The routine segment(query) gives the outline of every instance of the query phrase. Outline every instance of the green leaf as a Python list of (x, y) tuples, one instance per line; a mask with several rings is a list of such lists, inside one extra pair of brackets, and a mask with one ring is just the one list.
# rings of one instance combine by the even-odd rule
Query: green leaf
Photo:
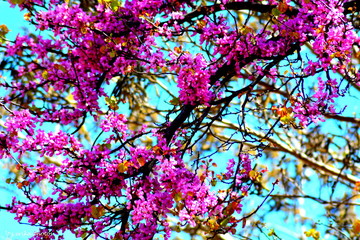
[(273, 8), (272, 11), (272, 15), (276, 16), (276, 17), (280, 15), (281, 13), (281, 11), (277, 8)]
[(109, 97), (111, 98), (107, 97), (105, 99), (106, 104), (110, 107), (110, 109), (114, 110), (118, 110), (119, 109), (118, 104), (119, 100), (118, 102), (118, 99), (114, 96)]
[(225, 218), (225, 219), (221, 221), (220, 225), (223, 227), (225, 227), (228, 223), (230, 219), (230, 217), (229, 217)]
[(217, 184), (217, 182), (214, 178), (211, 182), (211, 184), (214, 188)]
[(176, 97), (171, 100), (170, 101), (171, 104), (174, 105), (178, 105), (180, 103), (179, 98)]
[(175, 193), (174, 196), (174, 200), (177, 202), (181, 201), (183, 198), (182, 199), (182, 195), (179, 191), (178, 193)]
[(24, 0), (11, 0), (10, 2), (13, 4), (22, 4), (26, 1)]
[(117, 0), (113, 0), (111, 1), (110, 2), (110, 7), (113, 11), (117, 11), (120, 6), (121, 6), (121, 2)]
[(4, 43), (5, 41), (6, 34), (10, 31), (9, 30), (6, 25), (2, 24), (1, 26), (0, 24), (0, 43)]

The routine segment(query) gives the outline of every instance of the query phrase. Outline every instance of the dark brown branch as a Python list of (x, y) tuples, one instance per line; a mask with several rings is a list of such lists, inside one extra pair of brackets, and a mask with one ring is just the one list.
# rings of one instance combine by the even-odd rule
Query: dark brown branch
[(352, 123), (360, 125), (360, 120), (359, 118), (351, 117), (342, 116), (333, 114), (324, 114), (325, 117), (331, 119), (339, 120), (339, 121)]
[(276, 181), (272, 183), (272, 188), (271, 190), (266, 196), (261, 203), (262, 204), (259, 204), (255, 210), (249, 214), (243, 217), (240, 221), (244, 221), (245, 219), (249, 218), (254, 215), (254, 214), (258, 212), (258, 211), (264, 204), (271, 195), (272, 197), (272, 193), (275, 189), (275, 187), (278, 183), (278, 180), (276, 180)]
[(0, 209), (4, 210), (8, 210), (6, 211), (11, 210), (11, 207), (6, 207), (0, 206)]
[(180, 24), (186, 22), (191, 22), (192, 20), (193, 19), (203, 15), (207, 15), (210, 13), (218, 12), (223, 10), (223, 7), (228, 10), (247, 10), (254, 11), (262, 13), (271, 12), (272, 9), (276, 7), (275, 5), (266, 5), (249, 2), (232, 2), (224, 5), (220, 4), (216, 4), (209, 6), (202, 6), (196, 9), (192, 12), (188, 14), (182, 19), (176, 21)]
[(359, 196), (360, 195), (355, 195), (345, 201), (328, 201), (323, 199), (308, 195), (284, 195), (274, 194), (276, 195), (271, 195), (272, 198), (286, 199), (295, 198), (304, 198), (313, 200), (322, 204), (328, 204), (341, 206), (339, 205), (344, 205), (351, 206), (349, 205), (359, 206), (360, 204), (360, 203), (357, 203), (347, 202), (351, 200), (351, 198), (355, 198)]
[[(271, 13), (272, 9), (276, 8), (276, 5), (267, 5), (250, 2), (232, 2), (224, 4), (216, 4), (209, 6), (203, 6), (199, 7), (192, 12), (186, 15), (183, 19), (177, 20), (178, 23), (181, 24), (185, 22), (190, 22), (194, 19), (198, 17), (208, 15), (209, 13), (213, 13), (221, 11), (225, 9), (228, 10), (245, 10), (252, 11), (260, 13)], [(354, 1), (346, 2), (343, 6), (345, 15), (355, 12), (360, 12), (360, 0), (356, 0)], [(294, 8), (290, 8), (284, 13), (289, 16), (294, 16), (298, 13), (298, 9)]]
[(177, 129), (181, 128), (180, 127), (186, 120), (190, 115), (193, 110), (196, 106), (189, 105), (185, 105), (182, 109), (179, 115), (172, 121), (170, 125), (165, 131), (165, 132), (164, 136), (168, 144), (169, 144), (171, 140)]

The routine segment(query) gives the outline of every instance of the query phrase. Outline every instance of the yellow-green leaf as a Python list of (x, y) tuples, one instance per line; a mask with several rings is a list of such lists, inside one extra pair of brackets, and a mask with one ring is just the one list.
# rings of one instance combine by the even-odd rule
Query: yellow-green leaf
[(178, 192), (174, 194), (174, 199), (177, 203), (178, 202), (182, 200), (182, 194), (179, 192)]
[(91, 215), (96, 219), (100, 218), (101, 217), (105, 214), (105, 210), (103, 206), (91, 206)]
[(277, 8), (273, 8), (272, 11), (272, 15), (276, 16), (276, 17), (280, 15), (281, 13), (281, 11)]
[(179, 98), (172, 98), (174, 99), (170, 100), (170, 103), (173, 105), (178, 105), (180, 103)]
[(46, 70), (42, 72), (42, 76), (46, 81), (48, 78), (48, 72)]
[(268, 236), (273, 236), (275, 233), (274, 229), (270, 229), (269, 234), (268, 232)]
[(227, 225), (230, 219), (230, 217), (229, 217), (225, 218), (225, 219), (221, 221), (220, 225), (224, 227)]

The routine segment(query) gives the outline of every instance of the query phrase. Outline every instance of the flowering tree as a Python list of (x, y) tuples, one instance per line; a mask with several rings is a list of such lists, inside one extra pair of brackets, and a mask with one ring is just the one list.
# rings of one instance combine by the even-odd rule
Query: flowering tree
[[(23, 10), (25, 19), (38, 29), (32, 33), (17, 36), (14, 41), (7, 40), (8, 26), (0, 25), (2, 61), (1, 66), (1, 112), (0, 155), (4, 165), (10, 169), (6, 184), (15, 186), (23, 194), (1, 208), (12, 213), (18, 221), (41, 227), (32, 239), (62, 239), (65, 231), (87, 240), (91, 236), (103, 239), (138, 239), (169, 238), (179, 232), (206, 238), (220, 239), (227, 235), (255, 237), (265, 234), (272, 238), (280, 238), (276, 229), (267, 229), (268, 216), (284, 211), (280, 218), (294, 216), (293, 224), (313, 225), (311, 229), (295, 234), (319, 239), (321, 234), (331, 234), (341, 239), (353, 237), (360, 232), (360, 221), (356, 220), (355, 198), (359, 185), (359, 119), (344, 112), (345, 103), (360, 90), (360, 75), (356, 66), (359, 59), (359, 7), (357, 1), (335, 0), (202, 1), (86, 0), (11, 0), (9, 4)], [(304, 199), (321, 208), (320, 214), (328, 219), (322, 223), (326, 230), (317, 231), (316, 216), (303, 214), (299, 202)], [(259, 196), (261, 201), (245, 208), (245, 204)], [(309, 184), (319, 188), (309, 192)], [(282, 190), (274, 194), (277, 183)], [(40, 193), (46, 188), (48, 193)]]

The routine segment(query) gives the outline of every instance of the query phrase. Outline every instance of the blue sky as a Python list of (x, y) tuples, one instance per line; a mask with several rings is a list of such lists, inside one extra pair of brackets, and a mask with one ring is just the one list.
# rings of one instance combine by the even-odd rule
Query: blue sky
[[(22, 240), (29, 239), (38, 228), (24, 224), (20, 224), (14, 219), (14, 215), (4, 211), (5, 210), (0, 210), (0, 240)], [(0, 4), (0, 25), (4, 24), (8, 27), (10, 31), (7, 36), (7, 39), (14, 40), (17, 35), (24, 32), (23, 29), (30, 26), (29, 23), (24, 20), (23, 16), (24, 14), (20, 12), (18, 8), (11, 8), (7, 2), (2, 1)], [(11, 189), (0, 189), (1, 192), (0, 205), (3, 206), (8, 203), (10, 203), (14, 193)], [(5, 182), (7, 174), (5, 174), (5, 170), (1, 168), (0, 171), (0, 181)]]
[(10, 31), (7, 37), (10, 39), (14, 39), (19, 32), (20, 31), (25, 27), (31, 26), (30, 25), (30, 24), (24, 20), (24, 13), (20, 12), (18, 8), (12, 8), (8, 6), (10, 6), (7, 2), (1, 1), (0, 4), (0, 24), (4, 24), (7, 25)]

